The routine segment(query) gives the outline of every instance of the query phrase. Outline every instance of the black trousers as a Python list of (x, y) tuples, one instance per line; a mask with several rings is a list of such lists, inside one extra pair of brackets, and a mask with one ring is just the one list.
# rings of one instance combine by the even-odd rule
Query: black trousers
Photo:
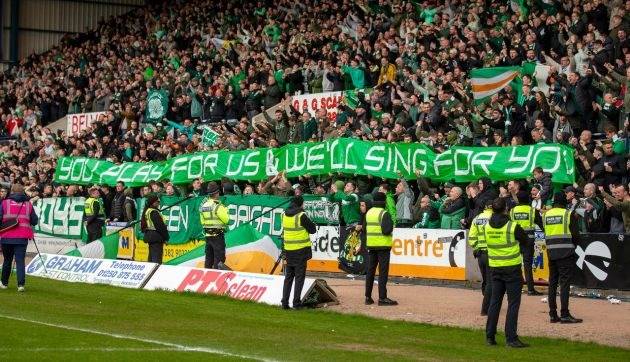
[(10, 276), (12, 271), (12, 265), (14, 258), (16, 263), (17, 283), (18, 286), (25, 286), (25, 261), (27, 246), (27, 244), (2, 244), (2, 248), (3, 260), (1, 276), (1, 283), (6, 286), (8, 285)]
[(156, 242), (148, 244), (149, 248), (148, 262), (160, 264), (162, 264), (163, 259), (163, 255), (164, 243), (160, 242)]
[(521, 246), (521, 252), (523, 260), (524, 273), (528, 291), (535, 291), (534, 287), (533, 270), (532, 266), (535, 246), (535, 243), (533, 235), (529, 236), (527, 244), (525, 246)]
[(481, 311), (484, 315), (488, 313), (489, 306), (492, 293), (492, 282), (491, 269), (488, 263), (488, 255), (486, 250), (478, 252), (477, 260), (478, 264), (482, 277), (482, 284), (481, 289), (483, 297)]
[(377, 265), (379, 269), (378, 285), (379, 295), (379, 299), (383, 299), (387, 298), (387, 291), (386, 286), (388, 279), (390, 256), (391, 249), (368, 249), (368, 258), (366, 278), (366, 285), (365, 294), (366, 298), (371, 298)]
[(549, 277), (548, 302), (551, 316), (557, 315), (557, 310), (556, 295), (559, 284), (560, 290), (561, 317), (565, 317), (569, 316), (569, 297), (570, 285), (575, 263), (575, 257), (571, 255), (571, 257), (554, 260), (549, 260)]
[(299, 306), (301, 302), (301, 295), (306, 276), (307, 262), (308, 258), (299, 256), (303, 253), (300, 250), (296, 251), (288, 251), (285, 253), (296, 253), (296, 258), (287, 255), (287, 264), (285, 267), (285, 277), (283, 287), (283, 294), (281, 302), (282, 306), (289, 306), (289, 300), (293, 283), (295, 280), (295, 285), (293, 297), (293, 307)]
[(491, 339), (495, 338), (499, 316), (504, 295), (507, 293), (508, 299), (508, 305), (505, 326), (506, 341), (510, 342), (514, 341), (518, 338), (517, 331), (518, 317), (521, 299), (522, 277), (520, 265), (511, 267), (492, 268), (492, 293), (486, 326), (486, 337)]
[(89, 243), (98, 239), (102, 237), (104, 224), (103, 223), (99, 221), (100, 222), (94, 222), (86, 224), (87, 238), (87, 242)]
[(205, 260), (204, 267), (210, 269), (218, 269), (221, 265), (219, 264), (224, 264), (226, 259), (225, 252), (226, 247), (225, 242), (224, 233), (220, 232), (219, 234), (212, 236), (206, 236), (205, 255)]

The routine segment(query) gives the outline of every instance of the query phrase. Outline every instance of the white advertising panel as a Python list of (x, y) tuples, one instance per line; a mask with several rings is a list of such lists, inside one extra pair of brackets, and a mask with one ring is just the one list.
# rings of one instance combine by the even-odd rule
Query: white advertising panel
[[(240, 272), (167, 265), (160, 265), (148, 283), (143, 288), (147, 290), (166, 290), (180, 292), (188, 291), (192, 292), (225, 295), (236, 299), (247, 300), (274, 305), (281, 305), (284, 276)], [(302, 300), (315, 282), (314, 279), (306, 278), (302, 292)], [(292, 294), (289, 300), (291, 305)]]
[(154, 263), (150, 263), (116, 260), (84, 258), (65, 255), (41, 254), (41, 259), (38, 255), (32, 260), (26, 268), (26, 272), (28, 275), (48, 278), (58, 280), (72, 282), (79, 282), (93, 284), (105, 284), (136, 289), (141, 288), (158, 265)]

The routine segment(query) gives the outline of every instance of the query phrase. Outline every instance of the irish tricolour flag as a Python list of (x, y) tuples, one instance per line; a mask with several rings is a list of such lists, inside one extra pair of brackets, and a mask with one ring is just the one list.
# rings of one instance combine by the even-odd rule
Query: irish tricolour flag
[[(266, 274), (270, 272), (281, 251), (280, 246), (271, 237), (260, 232), (250, 224), (243, 224), (225, 234), (226, 248), (226, 260), (225, 264), (233, 270)], [(184, 254), (165, 263), (171, 265), (183, 265), (195, 267), (204, 267), (205, 253), (205, 245), (202, 245)], [(277, 268), (276, 273), (279, 273), (281, 268)]]
[[(493, 95), (497, 93), (509, 85), (519, 77), (522, 68), (518, 66), (513, 67), (498, 67), (475, 69), (471, 70), (471, 80), (473, 95), (475, 103), (481, 103)], [(520, 92), (520, 89), (513, 89), (517, 92)]]

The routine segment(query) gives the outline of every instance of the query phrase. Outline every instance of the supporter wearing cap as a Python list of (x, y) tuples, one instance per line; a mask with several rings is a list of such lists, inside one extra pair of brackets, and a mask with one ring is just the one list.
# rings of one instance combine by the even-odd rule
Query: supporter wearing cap
[(225, 241), (224, 232), (229, 222), (229, 217), (227, 207), (222, 204), (219, 198), (220, 194), (220, 186), (215, 182), (210, 182), (208, 186), (208, 194), (209, 196), (200, 208), (200, 221), (205, 233), (206, 240), (205, 253), (205, 262), (204, 267), (207, 268), (230, 270), (225, 263), (226, 259), (225, 252)]
[(372, 291), (377, 265), (379, 268), (379, 277), (378, 281), (379, 295), (378, 306), (385, 306), (397, 305), (397, 302), (388, 298), (386, 286), (388, 279), (390, 255), (392, 246), (392, 233), (394, 225), (391, 219), (390, 213), (385, 209), (386, 195), (380, 191), (373, 194), (373, 207), (368, 210), (363, 227), (366, 233), (366, 246), (368, 250), (367, 271), (366, 277), (365, 304), (369, 305), (374, 303), (372, 296)]
[(169, 234), (162, 215), (159, 210), (160, 202), (159, 194), (151, 193), (146, 196), (146, 200), (141, 219), (141, 229), (144, 234), (144, 241), (149, 245), (148, 262), (160, 264), (162, 263), (164, 245), (169, 241)]
[[(553, 199), (553, 207), (543, 215), (544, 230), (549, 262), (549, 280), (548, 299), (550, 323), (581, 323), (582, 319), (574, 318), (569, 311), (569, 290), (576, 259), (575, 248), (580, 239), (577, 215), (567, 208), (567, 200), (564, 192), (555, 192)], [(557, 287), (560, 286), (560, 298), (561, 306), (560, 315), (558, 315), (556, 300)]]
[(302, 289), (304, 284), (306, 273), (307, 261), (312, 258), (312, 243), (309, 235), (316, 233), (316, 226), (305, 213), (303, 208), (304, 200), (302, 196), (293, 197), (289, 206), (285, 211), (282, 217), (283, 237), (283, 247), (286, 259), (286, 267), (281, 304), (283, 309), (289, 309), (289, 299), (294, 279), (295, 279), (295, 286), (292, 304), (294, 309), (302, 308)]

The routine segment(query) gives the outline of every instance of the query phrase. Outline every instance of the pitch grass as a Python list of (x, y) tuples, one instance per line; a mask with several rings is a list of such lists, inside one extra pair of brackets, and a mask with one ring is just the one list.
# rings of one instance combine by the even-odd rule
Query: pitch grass
[[(506, 349), (503, 337), (499, 336), (499, 347), (486, 347), (483, 331), (377, 319), (362, 316), (341, 314), (322, 310), (285, 311), (275, 307), (214, 296), (131, 290), (106, 286), (68, 283), (29, 277), (26, 293), (18, 293), (14, 287), (0, 291), (0, 315), (141, 338), (195, 347), (211, 348), (231, 353), (265, 359), (302, 361), (431, 360), (536, 360), (597, 360), (630, 361), (630, 351), (595, 344), (543, 338), (523, 338), (533, 347), (521, 350)], [(111, 361), (126, 360), (230, 360), (238, 358), (192, 351), (179, 351), (162, 345), (37, 324), (0, 317), (0, 359), (9, 361), (22, 360), (107, 360)]]

